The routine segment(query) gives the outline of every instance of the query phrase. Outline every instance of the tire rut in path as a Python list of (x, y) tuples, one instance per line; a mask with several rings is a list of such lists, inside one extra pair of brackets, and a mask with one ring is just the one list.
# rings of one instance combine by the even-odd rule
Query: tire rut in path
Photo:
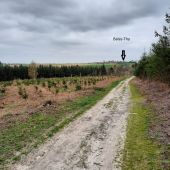
[(130, 95), (128, 83), (131, 78), (121, 83), (115, 88), (106, 96), (94, 106), (80, 117), (70, 124), (65, 128), (58, 133), (51, 139), (41, 146), (36, 150), (31, 153), (12, 169), (23, 170), (80, 170), (84, 169), (91, 170), (112, 170), (121, 169), (122, 150), (124, 146), (124, 141), (126, 133), (126, 128), (128, 113), (129, 103), (129, 99)]

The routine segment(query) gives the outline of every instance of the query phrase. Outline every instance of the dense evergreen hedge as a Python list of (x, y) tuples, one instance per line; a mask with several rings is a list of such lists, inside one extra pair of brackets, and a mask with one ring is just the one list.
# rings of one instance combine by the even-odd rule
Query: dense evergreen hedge
[[(77, 66), (79, 65), (73, 66), (63, 66), (59, 67), (50, 65), (48, 66), (42, 65), (37, 66), (38, 78), (43, 78), (60, 77), (79, 76), (86, 76), (105, 75), (107, 74), (105, 65), (97, 66)], [(21, 65), (17, 66), (18, 65), (12, 66), (5, 64), (0, 63), (0, 81), (7, 81), (17, 79), (28, 79), (28, 66)]]

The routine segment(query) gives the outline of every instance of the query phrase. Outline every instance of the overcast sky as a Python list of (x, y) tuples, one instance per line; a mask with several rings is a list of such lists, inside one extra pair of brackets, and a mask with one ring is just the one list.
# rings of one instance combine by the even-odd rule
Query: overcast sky
[[(121, 51), (125, 48), (127, 56), (126, 60), (138, 60), (144, 50), (148, 51), (152, 42), (156, 41), (154, 34), (155, 30), (161, 31), (164, 23), (164, 16), (170, 6), (169, 0), (0, 0), (0, 61), (7, 63), (29, 63), (33, 60), (38, 63), (75, 63), (114, 60), (121, 60)], [(113, 37), (126, 37), (130, 38), (130, 41), (113, 41)]]

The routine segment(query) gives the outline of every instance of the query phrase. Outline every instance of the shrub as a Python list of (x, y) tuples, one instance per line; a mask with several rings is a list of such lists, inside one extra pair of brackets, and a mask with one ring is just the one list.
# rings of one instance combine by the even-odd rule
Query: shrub
[(45, 87), (46, 85), (45, 81), (44, 83), (43, 81), (42, 86)]
[(76, 87), (76, 91), (83, 89), (82, 88), (80, 84), (77, 84)]
[(64, 85), (64, 88), (65, 90), (69, 88), (68, 87), (67, 85)]
[(16, 80), (17, 86), (21, 85), (21, 81), (19, 79), (17, 82)]
[(26, 93), (26, 89), (21, 87), (20, 85), (18, 93), (21, 97), (22, 96), (23, 99), (27, 99), (28, 98), (28, 94)]
[(3, 93), (3, 95), (6, 91), (6, 89), (3, 85), (1, 88), (0, 86), (0, 93)]
[(92, 85), (96, 85), (96, 80), (94, 79), (92, 83), (94, 84)]
[(18, 93), (20, 95), (22, 95), (22, 88), (23, 87), (19, 86)]
[(87, 81), (85, 79), (84, 84), (86, 87), (87, 85)]
[(91, 81), (89, 79), (88, 81), (88, 85), (90, 86), (91, 85)]
[(40, 79), (37, 79), (37, 85), (41, 84), (40, 83)]
[(66, 81), (64, 79), (62, 82), (63, 85), (66, 85)]
[(23, 92), (23, 96), (22, 94), (23, 99), (27, 99), (28, 98), (28, 94), (26, 93), (26, 89), (24, 87)]
[(51, 81), (48, 81), (48, 87), (49, 89), (53, 86), (52, 85)]
[(38, 86), (34, 86), (35, 90), (38, 91)]
[(55, 90), (56, 95), (57, 94), (59, 93), (59, 89), (57, 87)]

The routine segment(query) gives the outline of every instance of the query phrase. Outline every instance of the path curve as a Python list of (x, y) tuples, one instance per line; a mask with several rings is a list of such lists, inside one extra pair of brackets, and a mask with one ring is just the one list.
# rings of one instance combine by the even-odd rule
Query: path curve
[(130, 93), (128, 84), (132, 77), (120, 83), (116, 88), (115, 88), (106, 96), (94, 106), (80, 117), (70, 124), (65, 128), (58, 133), (48, 141), (33, 152), (31, 153), (23, 160), (18, 164), (13, 167), (13, 169), (18, 170), (81, 170), (85, 169), (90, 170), (117, 170), (121, 169), (122, 150), (124, 146), (124, 142), (126, 133), (127, 117), (128, 117)]

